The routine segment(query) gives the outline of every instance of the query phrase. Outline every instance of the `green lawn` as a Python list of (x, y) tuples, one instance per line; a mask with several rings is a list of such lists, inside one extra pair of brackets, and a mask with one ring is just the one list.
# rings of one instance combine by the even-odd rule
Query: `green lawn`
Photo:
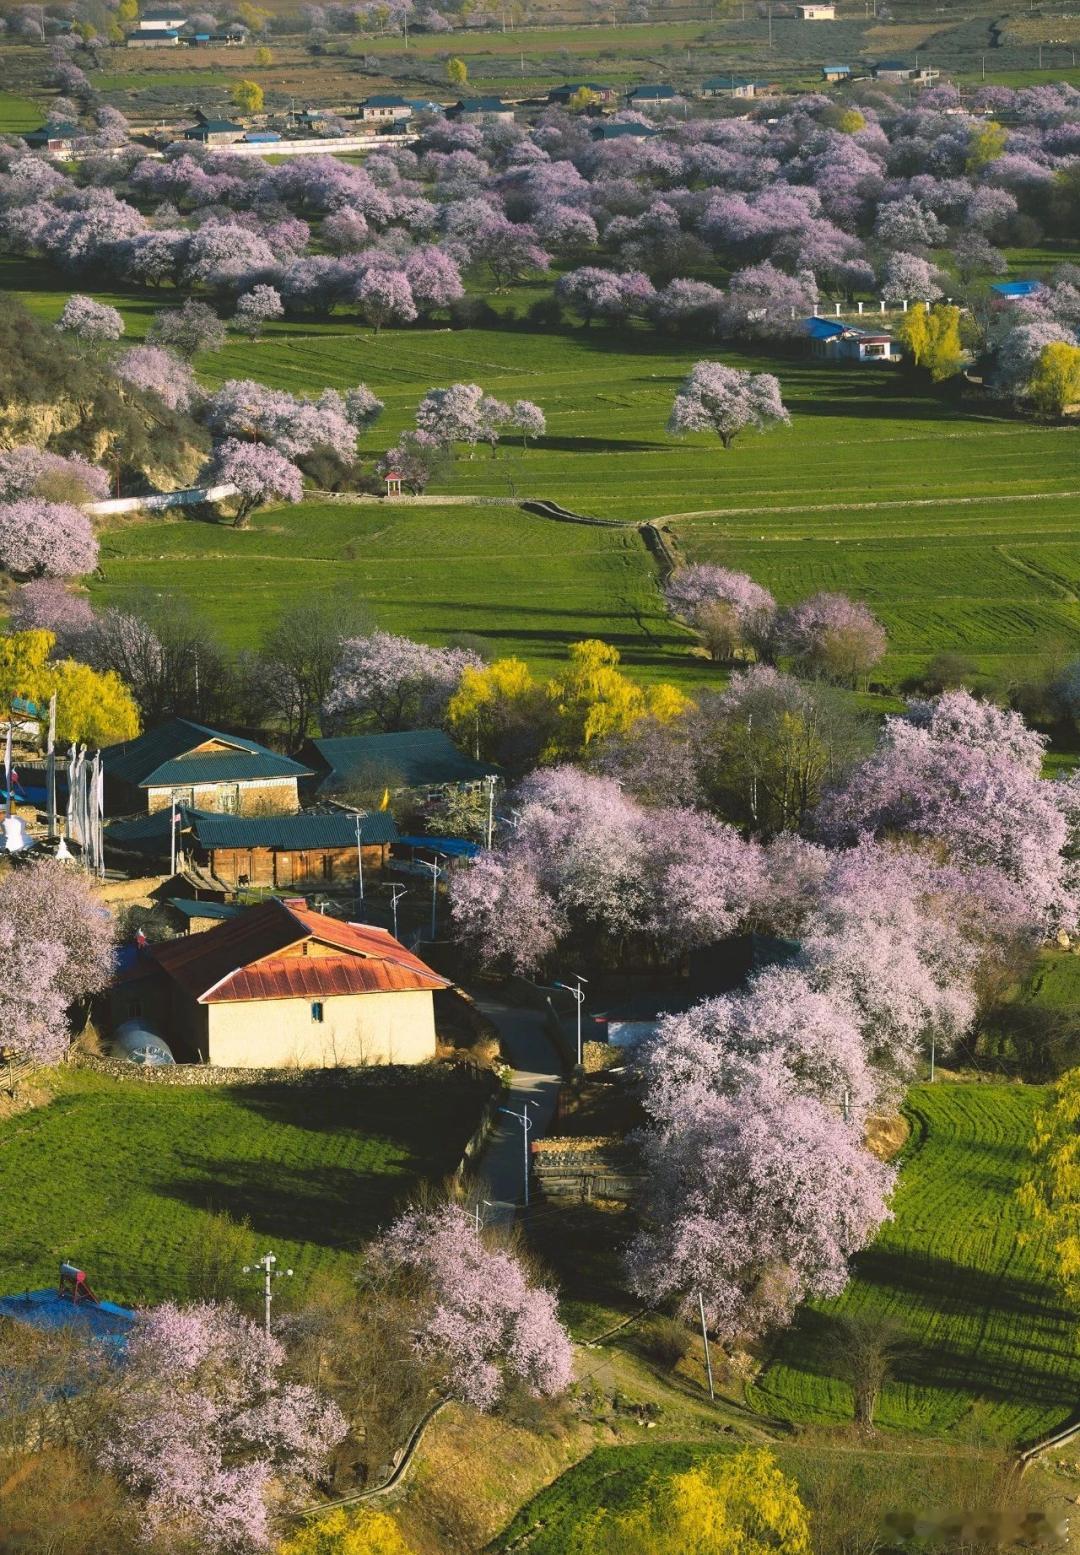
[(508, 507), (451, 506), (422, 508), (371, 502), (361, 505), (311, 503), (259, 513), (248, 530), (191, 521), (135, 521), (103, 535), (100, 575), (91, 582), (92, 597), (99, 603), (123, 601), (143, 589), (186, 593), (230, 646), (252, 646), (285, 606), (323, 593), (366, 600), (380, 626), (437, 641), (462, 631), (482, 636), (497, 655), (517, 654), (548, 670), (563, 661), (567, 643), (595, 635), (619, 646), (627, 663), (648, 677), (663, 678), (675, 673), (700, 674), (701, 662), (686, 657), (686, 640), (665, 617), (647, 552), (637, 532), (557, 523)]
[(297, 1274), (297, 1288), (320, 1267), (349, 1264), (356, 1251), (423, 1179), (439, 1180), (453, 1168), (476, 1123), (481, 1101), (475, 1088), (418, 1075), (415, 1084), (344, 1083), (329, 1075), (323, 1084), (212, 1087), (120, 1082), (81, 1071), (62, 1071), (51, 1104), (0, 1124), (0, 1288), (5, 1294), (53, 1282), (60, 1259), (70, 1256), (88, 1270), (98, 1294), (138, 1303), (186, 1293), (186, 1257), (210, 1209), (250, 1218), (254, 1242), (270, 1246)]
[(1031, 1224), (1019, 1211), (1014, 1197), (1026, 1159), (1033, 1114), (1045, 1094), (1039, 1087), (941, 1084), (914, 1088), (906, 1109), (913, 1125), (894, 1202), (895, 1219), (885, 1226), (874, 1245), (855, 1260), (853, 1281), (839, 1301), (804, 1307), (795, 1326), (779, 1338), (772, 1358), (749, 1397), (764, 1414), (794, 1421), (825, 1422), (851, 1420), (850, 1390), (830, 1375), (821, 1348), (833, 1312), (887, 1312), (911, 1335), (912, 1351), (883, 1392), (877, 1416), (880, 1425), (955, 1439), (978, 1435), (1005, 1445), (1032, 1440), (1065, 1420), (1074, 1412), (1080, 1392), (1080, 1352), (1076, 1340), (1076, 1314), (1066, 1309), (1052, 1281), (1042, 1237), (1020, 1240)]
[(44, 116), (40, 107), (30, 99), (7, 91), (0, 91), (0, 134), (16, 134), (38, 127), (43, 121)]

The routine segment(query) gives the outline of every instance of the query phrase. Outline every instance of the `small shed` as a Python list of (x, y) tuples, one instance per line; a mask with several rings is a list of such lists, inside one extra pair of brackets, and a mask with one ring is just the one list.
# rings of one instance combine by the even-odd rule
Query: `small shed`
[(583, 91), (590, 93), (601, 102), (606, 103), (613, 101), (616, 94), (612, 87), (589, 81), (566, 82), (548, 91), (548, 104), (565, 106), (579, 93)]
[(708, 78), (702, 83), (701, 96), (708, 98), (723, 98), (754, 99), (760, 84), (753, 79), (735, 76), (718, 75)]
[(271, 144), (280, 142), (282, 138), (281, 134), (275, 131), (263, 130), (259, 131), (249, 131), (242, 137), (245, 144)]
[(210, 146), (221, 146), (234, 144), (244, 139), (247, 132), (244, 125), (223, 119), (201, 118), (196, 124), (183, 130), (183, 138)]
[(850, 79), (852, 72), (850, 65), (842, 64), (829, 64), (823, 66), (821, 73), (824, 80), (831, 83), (836, 83)]
[(595, 125), (591, 132), (593, 140), (606, 142), (624, 138), (656, 138), (660, 131), (653, 127), (630, 122), (615, 121)]
[(71, 152), (76, 140), (84, 133), (78, 125), (69, 122), (52, 120), (38, 129), (25, 133), (22, 138), (28, 146), (34, 149), (42, 149), (52, 154), (66, 154)]
[(1026, 299), (1041, 289), (1041, 283), (1033, 279), (1018, 279), (1002, 282), (992, 283), (990, 289), (1001, 302), (1012, 302)]
[(820, 0), (816, 0), (816, 3), (797, 4), (795, 9), (798, 19), (804, 21), (813, 21), (836, 20), (835, 3), (820, 3)]

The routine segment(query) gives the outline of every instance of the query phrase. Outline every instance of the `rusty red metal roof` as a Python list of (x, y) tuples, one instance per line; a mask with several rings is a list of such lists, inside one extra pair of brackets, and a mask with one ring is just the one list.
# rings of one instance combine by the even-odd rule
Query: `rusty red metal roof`
[[(254, 907), (210, 930), (150, 947), (146, 955), (198, 1002), (210, 1003), (438, 989), (451, 985), (386, 931), (370, 925), (347, 923), (273, 900)], [(318, 955), (307, 954), (309, 944), (321, 948)]]

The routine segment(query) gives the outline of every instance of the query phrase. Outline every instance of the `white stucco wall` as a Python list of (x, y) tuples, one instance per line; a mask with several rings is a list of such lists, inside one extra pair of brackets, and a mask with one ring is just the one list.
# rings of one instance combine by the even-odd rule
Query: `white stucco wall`
[(309, 998), (208, 1004), (210, 1064), (232, 1067), (323, 1067), (385, 1063), (410, 1064), (432, 1059), (436, 1045), (433, 999), (430, 990), (336, 996), (322, 1000), (323, 1021), (313, 1020)]

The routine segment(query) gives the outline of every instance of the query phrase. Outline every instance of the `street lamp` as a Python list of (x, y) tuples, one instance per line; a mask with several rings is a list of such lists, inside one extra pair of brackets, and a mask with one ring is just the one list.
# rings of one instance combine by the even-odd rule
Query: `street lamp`
[(243, 1267), (244, 1274), (262, 1273), (264, 1278), (264, 1323), (266, 1335), (269, 1339), (271, 1329), (272, 1280), (281, 1277), (293, 1277), (293, 1269), (277, 1270), (273, 1267), (277, 1264), (276, 1256), (270, 1251), (253, 1265)]
[(588, 982), (579, 974), (573, 974), (576, 980), (576, 986), (572, 986), (562, 982), (556, 982), (554, 986), (569, 992), (575, 998), (577, 1021), (577, 1064), (580, 1069), (582, 1062), (582, 1008), (585, 996), (582, 985)]
[(499, 1111), (516, 1119), (520, 1122), (522, 1129), (524, 1169), (524, 1204), (527, 1209), (530, 1203), (529, 1194), (529, 1146), (528, 1137), (533, 1125), (533, 1121), (527, 1110), (529, 1103), (525, 1102), (520, 1113), (504, 1107)]
[(395, 882), (390, 887), (392, 898), (393, 932), (394, 938), (398, 938), (398, 901), (405, 894), (407, 894), (407, 888), (400, 884)]
[(421, 865), (432, 872), (432, 905), (431, 928), (431, 940), (434, 944), (436, 938), (437, 920), (437, 882), (439, 877), (443, 872), (438, 863), (438, 859), (446, 856), (436, 853), (436, 861), (432, 863), (425, 860), (417, 860)]
[(362, 815), (357, 814), (355, 820), (356, 844), (358, 868), (358, 887), (359, 903), (363, 905), (364, 895), (363, 861), (362, 856)]

